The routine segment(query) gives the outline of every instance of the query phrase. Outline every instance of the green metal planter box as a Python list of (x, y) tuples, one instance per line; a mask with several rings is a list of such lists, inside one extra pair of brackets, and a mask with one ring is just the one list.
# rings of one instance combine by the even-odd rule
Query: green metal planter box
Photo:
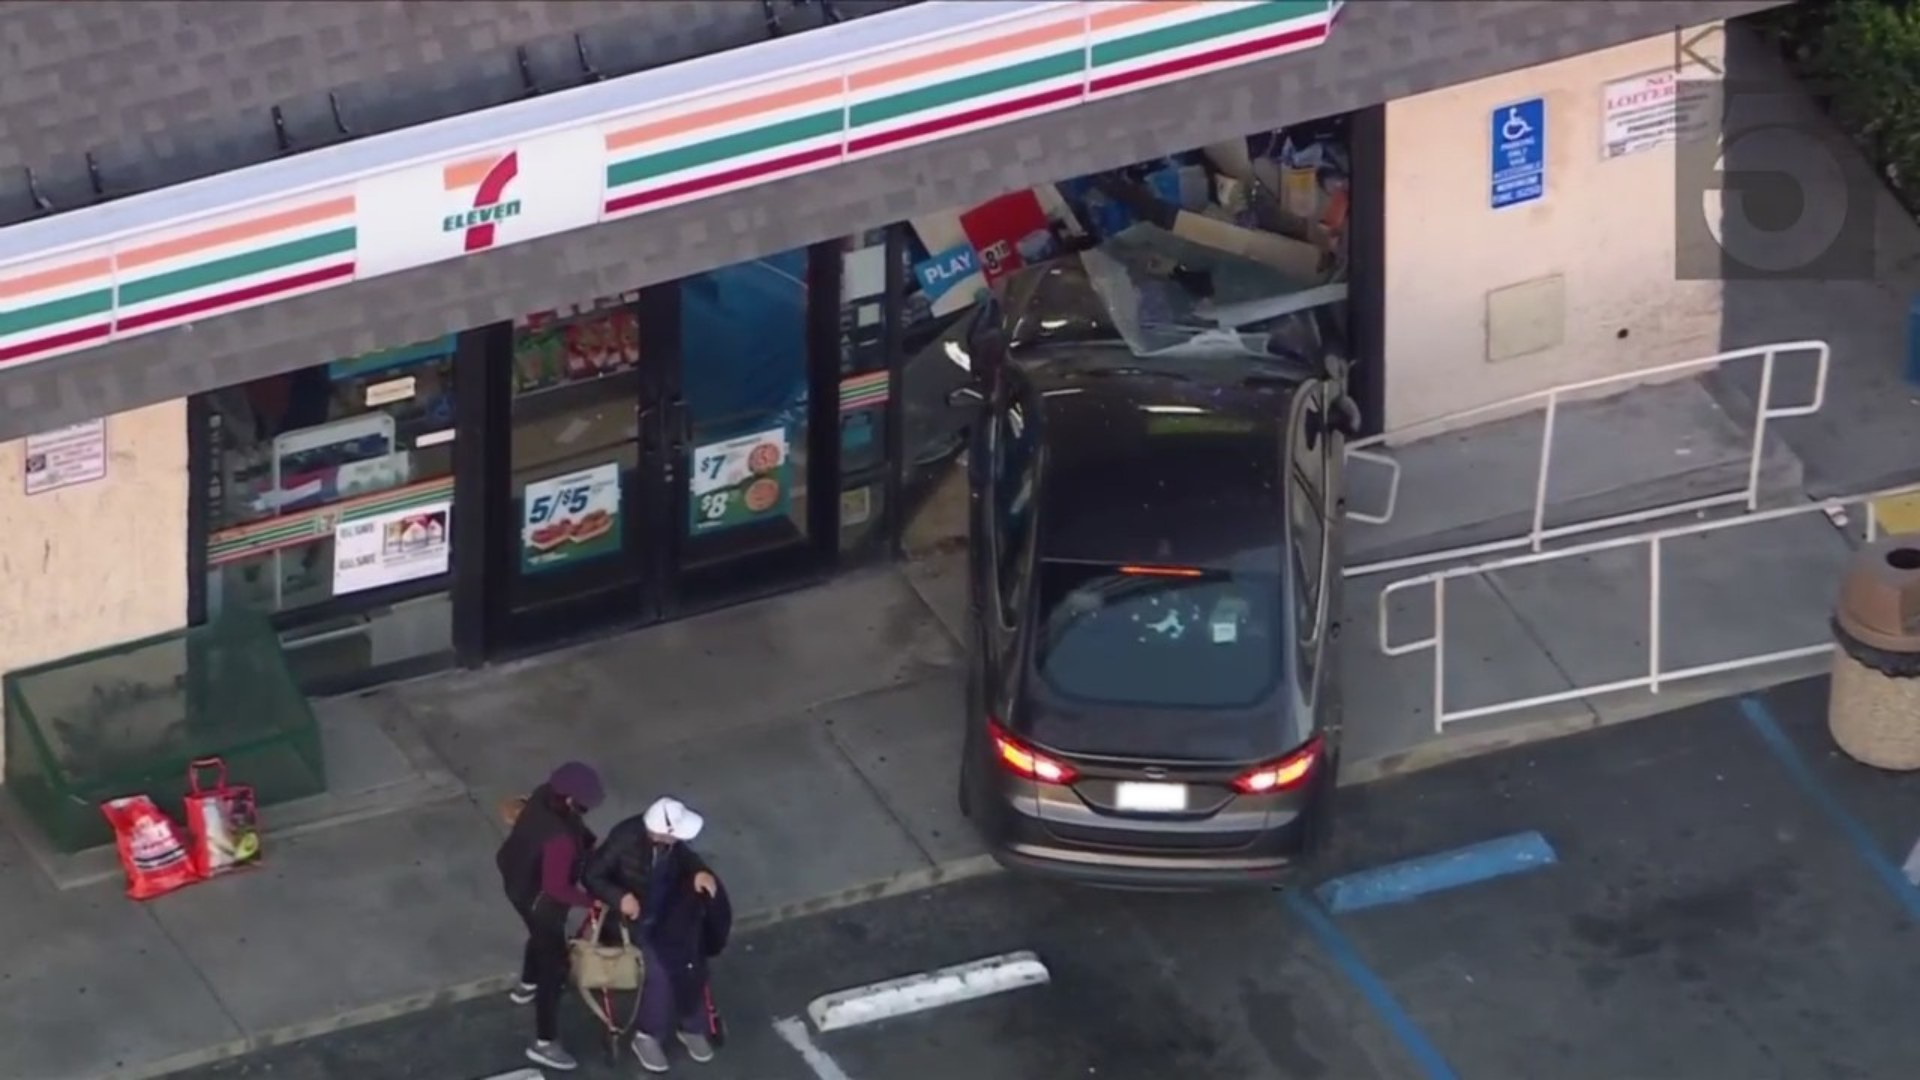
[(190, 761), (200, 757), (224, 757), (232, 782), (253, 785), (261, 805), (320, 794), (326, 787), (319, 732), (313, 712), (291, 676), (275, 632), (263, 616), (234, 613), (207, 624), (8, 673), (0, 681), (5, 705), (5, 789), (58, 852), (71, 853), (113, 842), (99, 804), (118, 796), (145, 793), (178, 820)]

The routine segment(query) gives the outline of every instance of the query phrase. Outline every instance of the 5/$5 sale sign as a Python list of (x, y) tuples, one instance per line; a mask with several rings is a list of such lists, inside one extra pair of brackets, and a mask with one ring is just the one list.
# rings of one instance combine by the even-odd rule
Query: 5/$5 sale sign
[(778, 427), (696, 447), (689, 482), (690, 533), (695, 535), (717, 531), (783, 515), (790, 501), (790, 462), (786, 428)]
[(620, 471), (618, 463), (608, 463), (584, 470), (531, 483), (524, 488), (521, 560), (523, 573), (534, 573), (584, 561), (620, 551), (622, 543), (620, 515)]

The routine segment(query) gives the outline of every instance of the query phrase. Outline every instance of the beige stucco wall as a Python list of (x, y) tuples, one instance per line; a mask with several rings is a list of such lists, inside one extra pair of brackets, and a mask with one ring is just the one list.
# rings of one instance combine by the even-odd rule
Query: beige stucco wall
[[(1386, 245), (1386, 425), (1393, 430), (1559, 384), (1714, 354), (1720, 347), (1721, 289), (1716, 282), (1675, 282), (1675, 150), (1669, 145), (1602, 161), (1603, 89), (1606, 83), (1674, 65), (1674, 37), (1663, 36), (1393, 102), (1387, 106)], [(1538, 95), (1546, 100), (1546, 197), (1530, 204), (1495, 211), (1490, 206), (1490, 119), (1493, 109)], [(1559, 275), (1559, 343), (1530, 354), (1489, 361), (1489, 292)], [(1713, 61), (1724, 36), (1710, 32), (1691, 47)]]
[(188, 487), (185, 402), (174, 401), (107, 418), (108, 467), (105, 479), (31, 496), (24, 494), (24, 440), (0, 444), (0, 672), (182, 627), (186, 619)]

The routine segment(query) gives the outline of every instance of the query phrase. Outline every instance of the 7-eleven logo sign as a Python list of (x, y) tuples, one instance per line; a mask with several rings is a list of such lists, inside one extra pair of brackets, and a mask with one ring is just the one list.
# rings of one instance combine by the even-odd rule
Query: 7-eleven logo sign
[(471, 252), (488, 249), (496, 243), (496, 226), (499, 222), (520, 215), (521, 201), (505, 197), (506, 190), (519, 174), (518, 151), (510, 151), (502, 155), (470, 160), (449, 165), (443, 171), (443, 187), (450, 194), (470, 193), (470, 208), (443, 215), (442, 228), (445, 233), (464, 232), (464, 251)]

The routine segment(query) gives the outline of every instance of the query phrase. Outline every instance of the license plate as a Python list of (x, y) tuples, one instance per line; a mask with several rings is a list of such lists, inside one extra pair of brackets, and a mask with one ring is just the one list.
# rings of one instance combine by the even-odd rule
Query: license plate
[(1188, 805), (1188, 793), (1186, 785), (1169, 783), (1119, 782), (1115, 790), (1115, 804), (1118, 809), (1135, 811), (1176, 812), (1186, 810)]

